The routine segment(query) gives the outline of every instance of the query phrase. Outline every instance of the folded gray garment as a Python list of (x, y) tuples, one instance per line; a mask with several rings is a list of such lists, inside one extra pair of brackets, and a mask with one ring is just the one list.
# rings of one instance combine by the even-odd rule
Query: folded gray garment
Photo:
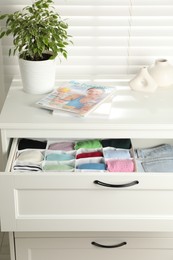
[(22, 152), (21, 152), (18, 157), (17, 160), (20, 161), (27, 162), (31, 162), (35, 163), (40, 162), (43, 160), (43, 155), (41, 151), (37, 150), (26, 150)]

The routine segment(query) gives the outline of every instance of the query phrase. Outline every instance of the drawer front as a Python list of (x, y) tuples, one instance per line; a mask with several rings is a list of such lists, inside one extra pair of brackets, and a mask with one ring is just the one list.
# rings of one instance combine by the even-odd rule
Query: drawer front
[[(166, 185), (164, 177), (158, 179), (163, 183), (154, 184), (152, 189), (151, 180), (155, 180), (146, 176), (116, 176), (112, 175), (108, 176), (95, 174), (91, 175), (71, 175), (65, 174), (18, 174), (14, 175), (10, 174), (4, 174), (0, 176), (1, 220), (2, 231), (100, 231), (173, 231), (173, 209), (170, 198), (173, 197), (173, 187), (171, 187), (173, 180), (173, 176), (168, 175), (167, 182), (169, 179), (168, 189), (165, 188)], [(125, 188), (115, 188), (103, 187), (94, 183), (95, 178), (99, 178), (103, 182), (114, 184), (128, 183), (138, 179), (139, 184)], [(156, 181), (158, 177), (155, 176)]]
[[(101, 260), (106, 258), (111, 260), (118, 259), (122, 260), (126, 259), (135, 260), (141, 259), (144, 260), (148, 259), (169, 260), (173, 258), (173, 247), (172, 249), (173, 242), (173, 238), (152, 238), (111, 238), (108, 237), (104, 238), (93, 237), (93, 238), (38, 238), (27, 238), (23, 239), (17, 238), (16, 241), (16, 252), (17, 260), (54, 260), (61, 259), (61, 260), (76, 259), (77, 260), (82, 259), (86, 260), (91, 259), (91, 260), (100, 259)], [(94, 242), (105, 247), (100, 247), (93, 245), (93, 241)], [(113, 248), (109, 248), (109, 246), (114, 246)]]
[[(85, 173), (70, 172), (62, 173), (31, 173), (2, 173), (0, 177), (0, 194), (1, 216), (1, 226), (3, 231), (166, 231), (173, 231), (173, 209), (171, 199), (173, 196), (173, 173), (167, 173)], [(13, 159), (16, 147), (14, 142), (9, 158), (8, 167), (9, 169)]]

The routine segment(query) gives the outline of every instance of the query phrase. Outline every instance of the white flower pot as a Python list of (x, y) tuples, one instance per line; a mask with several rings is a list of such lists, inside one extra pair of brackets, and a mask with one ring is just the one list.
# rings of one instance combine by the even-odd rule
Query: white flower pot
[(49, 92), (53, 90), (55, 83), (56, 62), (54, 58), (54, 60), (34, 61), (19, 59), (19, 63), (21, 75), (24, 91), (31, 94), (44, 94)]
[(130, 86), (132, 90), (138, 91), (149, 92), (153, 92), (157, 89), (157, 85), (153, 78), (150, 75), (148, 71), (147, 67), (142, 67), (137, 74), (129, 83)]
[(157, 60), (154, 62), (156, 63), (151, 66), (150, 66), (148, 70), (150, 74), (155, 81), (157, 83), (158, 87), (168, 87), (173, 86), (173, 66), (165, 59), (160, 59), (162, 60)]

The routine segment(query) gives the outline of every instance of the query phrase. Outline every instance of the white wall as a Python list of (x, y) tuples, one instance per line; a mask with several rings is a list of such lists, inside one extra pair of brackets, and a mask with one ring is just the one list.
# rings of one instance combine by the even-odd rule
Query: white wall
[[(3, 60), (2, 51), (1, 40), (0, 43), (0, 112), (5, 98), (4, 80), (4, 75)], [(0, 172), (2, 169), (2, 159), (1, 148), (0, 151)], [(1, 146), (1, 138), (0, 140), (0, 148)]]
[(3, 102), (5, 97), (4, 84), (4, 74), (3, 59), (2, 51), (1, 40), (0, 42), (0, 110), (1, 110)]

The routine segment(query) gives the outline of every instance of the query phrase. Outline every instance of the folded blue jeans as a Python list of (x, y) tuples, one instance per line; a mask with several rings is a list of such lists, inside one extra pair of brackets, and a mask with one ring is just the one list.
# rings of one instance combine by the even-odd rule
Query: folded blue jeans
[(173, 172), (173, 157), (171, 158), (161, 158), (150, 160), (144, 161), (140, 164), (142, 165), (145, 172)]
[(141, 162), (142, 169), (146, 172), (173, 172), (173, 146), (169, 144), (162, 144), (160, 145), (148, 148), (138, 149), (136, 149), (136, 154), (138, 159), (139, 157), (138, 166), (140, 161)]
[(173, 156), (173, 146), (169, 144), (162, 144), (160, 145), (148, 148), (136, 149), (137, 157), (142, 159), (143, 157), (144, 159), (151, 158), (149, 159), (153, 158), (156, 158), (161, 157), (159, 158), (165, 157), (169, 157)]

